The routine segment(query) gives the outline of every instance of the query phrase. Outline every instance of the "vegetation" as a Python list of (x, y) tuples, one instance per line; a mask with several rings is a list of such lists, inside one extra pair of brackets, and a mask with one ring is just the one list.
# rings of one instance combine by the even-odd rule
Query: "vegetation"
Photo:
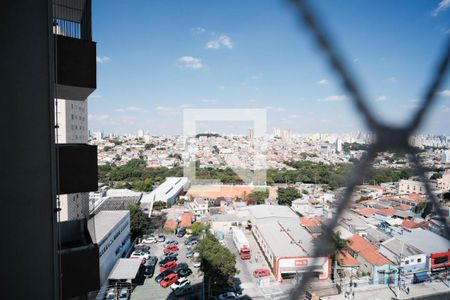
[(278, 188), (278, 192), (277, 190), (278, 196), (278, 204), (281, 205), (291, 206), (292, 201), (302, 196), (301, 192), (296, 189), (297, 188), (292, 187), (289, 187), (285, 188)]
[(199, 222), (194, 222), (196, 223), (193, 223), (191, 227), (191, 231), (193, 235), (196, 235), (200, 233), (206, 229), (206, 227), (203, 223)]
[(167, 206), (168, 205), (164, 202), (160, 201), (156, 201), (153, 203), (153, 207), (152, 210), (157, 211), (161, 211), (161, 210), (166, 208)]
[(345, 152), (347, 153), (351, 151), (359, 151), (361, 150), (366, 151), (368, 148), (368, 144), (352, 143), (344, 143), (343, 146), (343, 152)]
[(145, 150), (149, 150), (155, 147), (156, 147), (156, 145), (152, 143), (148, 144), (145, 144), (144, 147)]
[(229, 249), (219, 244), (218, 240), (214, 237), (211, 233), (207, 232), (206, 236), (200, 240), (198, 245), (196, 247), (196, 251), (200, 253), (201, 267), (202, 271), (204, 272), (205, 280), (210, 288), (207, 290), (220, 290), (231, 285), (233, 281), (233, 277), (239, 272), (236, 268), (236, 257)]
[[(150, 192), (156, 186), (162, 183), (167, 177), (183, 175), (183, 167), (167, 168), (163, 167), (151, 168), (147, 167), (146, 161), (141, 159), (132, 159), (127, 164), (120, 166), (108, 164), (99, 166), (99, 182), (106, 183), (117, 187), (118, 182), (124, 187), (139, 191)], [(329, 165), (322, 163), (316, 163), (309, 161), (286, 162), (286, 164), (294, 169), (289, 170), (285, 169), (269, 169), (267, 172), (267, 184), (271, 185), (276, 183), (291, 184), (298, 182), (309, 183), (315, 183), (324, 185), (331, 190), (343, 186), (347, 177), (352, 168), (353, 164), (343, 164)], [(378, 184), (382, 182), (391, 182), (409, 178), (413, 174), (410, 169), (404, 169), (378, 168), (371, 171), (363, 180), (372, 184)], [(196, 168), (196, 177), (199, 179), (213, 179), (218, 180), (226, 184), (242, 184), (243, 180), (230, 168), (221, 169), (211, 168)], [(261, 195), (259, 194), (251, 196), (260, 199)]]
[(216, 133), (200, 133), (195, 136), (197, 138), (204, 136), (207, 137), (220, 137), (220, 135)]
[(254, 191), (251, 193), (247, 195), (246, 200), (253, 201), (257, 204), (264, 204), (266, 199), (269, 197), (269, 192), (268, 190), (265, 190), (261, 191)]
[(127, 207), (130, 212), (131, 223), (130, 224), (132, 239), (143, 234), (145, 231), (147, 227), (147, 221), (145, 217), (144, 216), (142, 209), (136, 204), (131, 204)]

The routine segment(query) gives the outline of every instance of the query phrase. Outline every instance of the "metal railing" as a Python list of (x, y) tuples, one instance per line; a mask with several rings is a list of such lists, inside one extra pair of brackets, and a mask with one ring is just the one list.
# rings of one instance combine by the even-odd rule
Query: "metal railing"
[(54, 34), (66, 36), (83, 40), (92, 40), (91, 7), (91, 0), (53, 0), (52, 8), (53, 12)]
[[(302, 25), (310, 31), (317, 46), (323, 54), (344, 88), (351, 97), (352, 103), (363, 119), (367, 127), (375, 136), (374, 142), (370, 145), (367, 152), (356, 166), (346, 182), (346, 190), (338, 202), (334, 216), (324, 226), (323, 233), (319, 239), (313, 252), (313, 257), (330, 256), (333, 248), (333, 231), (344, 212), (351, 204), (351, 196), (356, 187), (361, 184), (377, 154), (387, 151), (407, 154), (413, 164), (416, 175), (424, 182), (427, 196), (440, 220), (444, 224), (447, 237), (450, 236), (450, 229), (441, 208), (440, 202), (434, 194), (429, 180), (426, 176), (419, 157), (417, 149), (410, 145), (409, 141), (412, 136), (421, 126), (426, 115), (436, 100), (436, 95), (444, 80), (450, 64), (450, 38), (447, 44), (443, 54), (437, 65), (436, 71), (433, 75), (429, 84), (423, 96), (423, 102), (414, 114), (409, 122), (402, 126), (393, 127), (379, 121), (368, 108), (367, 101), (346, 65), (336, 50), (336, 46), (332, 43), (323, 26), (311, 8), (308, 0), (289, 0), (299, 13)], [(292, 299), (297, 299), (305, 293), (308, 282), (312, 279), (313, 273), (311, 269), (306, 272), (296, 287), (292, 290), (290, 295)]]

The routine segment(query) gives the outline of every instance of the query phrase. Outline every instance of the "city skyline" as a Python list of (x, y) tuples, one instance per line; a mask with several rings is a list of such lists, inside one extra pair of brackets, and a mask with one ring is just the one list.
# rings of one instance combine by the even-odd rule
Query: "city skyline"
[[(316, 48), (311, 46), (311, 36), (299, 27), (296, 12), (285, 1), (211, 3), (205, 2), (164, 4), (153, 2), (130, 6), (116, 2), (96, 2), (93, 7), (94, 37), (98, 40), (97, 63), (99, 77), (97, 90), (89, 99), (89, 130), (122, 133), (144, 129), (159, 135), (182, 133), (182, 110), (186, 108), (265, 108), (268, 112), (268, 129), (275, 127), (289, 128), (298, 133), (318, 132), (329, 133), (365, 131), (346, 94), (339, 86), (338, 81), (328, 69)], [(405, 6), (387, 1), (376, 2), (314, 1), (316, 6), (347, 62), (364, 89), (366, 98), (376, 115), (397, 123), (405, 121), (419, 105), (421, 95), (428, 82), (450, 28), (448, 4), (438, 1), (414, 1)], [(450, 87), (447, 79), (440, 93), (440, 99), (431, 112), (433, 116), (421, 132), (450, 134), (450, 129), (445, 124), (450, 112)], [(115, 23), (122, 15), (134, 15), (132, 24)], [(116, 36), (124, 37), (119, 43)], [(381, 14), (384, 21), (378, 22)]]

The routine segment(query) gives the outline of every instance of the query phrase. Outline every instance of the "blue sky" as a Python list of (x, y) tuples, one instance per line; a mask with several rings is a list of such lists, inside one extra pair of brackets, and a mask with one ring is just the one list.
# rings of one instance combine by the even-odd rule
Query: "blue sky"
[[(91, 131), (130, 133), (143, 129), (154, 135), (182, 133), (182, 110), (188, 108), (267, 108), (267, 126), (270, 133), (272, 127), (288, 128), (297, 133), (326, 132), (345, 132), (365, 130), (360, 119), (352, 108), (350, 101), (314, 44), (310, 34), (300, 25), (298, 16), (287, 0), (165, 1), (143, 1), (95, 0), (93, 4), (93, 35), (97, 45), (97, 90), (89, 99), (89, 127)], [(312, 2), (361, 86), (374, 114), (395, 124), (405, 121), (417, 107), (439, 56), (450, 37), (450, 0), (364, 0), (317, 0)], [(439, 100), (426, 124), (425, 132), (450, 134), (450, 80), (448, 75)], [(235, 125), (248, 128), (249, 123)], [(217, 130), (212, 123), (211, 130)]]

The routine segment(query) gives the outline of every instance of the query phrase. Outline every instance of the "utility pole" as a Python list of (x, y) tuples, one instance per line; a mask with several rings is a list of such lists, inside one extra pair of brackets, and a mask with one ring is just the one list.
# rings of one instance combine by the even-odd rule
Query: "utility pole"
[(402, 256), (404, 245), (403, 241), (402, 243), (401, 241), (401, 250), (399, 259), (398, 270), (397, 288), (397, 299), (399, 300), (401, 299), (400, 292), (401, 279), (401, 275), (402, 265), (401, 267), (402, 261)]

